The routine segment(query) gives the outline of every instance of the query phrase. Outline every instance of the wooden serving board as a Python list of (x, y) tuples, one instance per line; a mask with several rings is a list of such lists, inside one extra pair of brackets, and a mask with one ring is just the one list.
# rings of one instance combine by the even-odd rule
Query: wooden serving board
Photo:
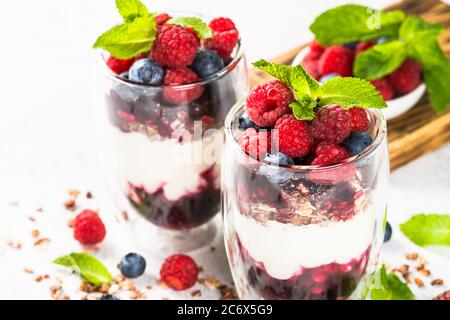
[[(389, 148), (391, 164), (391, 169), (395, 169), (420, 156), (433, 150), (450, 141), (450, 107), (446, 111), (440, 114), (436, 114), (429, 103), (427, 95), (425, 95), (418, 104), (406, 113), (392, 120), (388, 121), (388, 130)], [(408, 15), (417, 15), (429, 22), (440, 23), (444, 25), (445, 29), (439, 40), (447, 55), (450, 56), (450, 6), (438, 0), (404, 0), (385, 9), (388, 10), (401, 9)], [(296, 55), (308, 44), (304, 44), (270, 60), (277, 63), (291, 64)], [(253, 68), (250, 72), (250, 80), (252, 86), (270, 79), (270, 76), (261, 71)]]

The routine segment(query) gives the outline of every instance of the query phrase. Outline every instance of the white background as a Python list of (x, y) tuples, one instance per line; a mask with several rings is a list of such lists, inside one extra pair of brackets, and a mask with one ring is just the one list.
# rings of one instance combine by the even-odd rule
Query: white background
[[(103, 179), (99, 172), (95, 154), (97, 125), (91, 111), (98, 106), (93, 103), (95, 93), (95, 68), (92, 45), (96, 37), (119, 20), (113, 0), (47, 0), (29, 1), (10, 1), (0, 9), (0, 32), (2, 43), (0, 51), (0, 212), (0, 289), (0, 298), (49, 298), (48, 286), (35, 283), (22, 271), (22, 267), (32, 267), (44, 273), (51, 273), (55, 269), (49, 262), (57, 255), (79, 249), (64, 226), (68, 217), (62, 205), (68, 189), (76, 187), (82, 190), (92, 190), (96, 196), (94, 205), (100, 209), (106, 220), (114, 209), (104, 187)], [(269, 1), (156, 0), (147, 2), (151, 11), (163, 11), (171, 9), (201, 12), (213, 16), (231, 16), (240, 30), (249, 62), (263, 57), (270, 58), (312, 38), (307, 28), (316, 15), (326, 8), (349, 2), (325, 0), (305, 1), (287, 0)], [(399, 170), (394, 174), (391, 193), (391, 222), (401, 222), (410, 214), (420, 212), (448, 213), (450, 146), (448, 145), (438, 152), (421, 161)], [(385, 256), (393, 262), (409, 250), (419, 251), (399, 235), (398, 229), (394, 226), (394, 241), (386, 246)], [(198, 258), (210, 266), (209, 274), (229, 281), (223, 251)], [(132, 248), (114, 250), (126, 240), (118, 234), (111, 237), (111, 229), (102, 256), (113, 265), (118, 261), (114, 254), (119, 256)], [(53, 239), (49, 249), (42, 252), (32, 248), (29, 232), (36, 227)], [(448, 260), (432, 253), (426, 253), (433, 258), (437, 276), (450, 278), (441, 271), (448, 268)], [(45, 211), (35, 227), (25, 218), (39, 207), (44, 207)], [(24, 249), (19, 252), (10, 249), (4, 243), (9, 239), (18, 239), (24, 242)], [(393, 1), (387, 0), (367, 1), (356, 2), (382, 8)], [(427, 298), (431, 294), (418, 290), (419, 296)], [(155, 261), (151, 268), (157, 270), (159, 264)], [(16, 208), (9, 204), (14, 201), (20, 203)]]

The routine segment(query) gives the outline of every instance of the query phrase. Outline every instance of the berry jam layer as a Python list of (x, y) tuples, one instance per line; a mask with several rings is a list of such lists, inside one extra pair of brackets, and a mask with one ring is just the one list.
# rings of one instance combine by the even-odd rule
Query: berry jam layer
[(349, 260), (345, 263), (332, 262), (311, 268), (305, 267), (298, 267), (294, 275), (287, 279), (281, 280), (273, 277), (266, 271), (264, 263), (254, 260), (245, 248), (240, 243), (240, 251), (245, 270), (245, 275), (248, 283), (259, 296), (265, 299), (272, 300), (329, 300), (346, 299), (353, 293), (364, 274), (370, 253), (370, 246), (360, 255)]

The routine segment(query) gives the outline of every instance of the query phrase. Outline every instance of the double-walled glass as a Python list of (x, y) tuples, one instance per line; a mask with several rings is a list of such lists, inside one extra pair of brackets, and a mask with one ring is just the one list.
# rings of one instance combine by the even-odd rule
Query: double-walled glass
[(105, 147), (105, 164), (109, 169), (107, 174), (112, 186), (115, 202), (128, 213), (127, 217), (133, 217), (135, 234), (150, 235), (156, 230), (150, 224), (157, 225), (157, 231), (166, 230), (173, 230), (178, 232), (163, 233), (178, 242), (185, 249), (198, 247), (202, 238), (193, 231), (208, 223), (220, 210), (220, 169), (219, 162), (223, 145), (223, 124), (226, 115), (233, 105), (243, 97), (248, 87), (246, 62), (239, 42), (224, 68), (218, 73), (194, 83), (172, 86), (163, 85), (157, 86), (139, 84), (122, 78), (112, 73), (106, 65), (107, 53), (101, 53), (99, 57), (102, 74), (103, 95), (106, 113), (104, 117), (107, 133), (102, 143)]
[(384, 231), (383, 223), (386, 213), (389, 164), (386, 139), (386, 122), (378, 110), (368, 110), (370, 125), (369, 132), (374, 142), (361, 154), (347, 160), (341, 164), (327, 167), (298, 165), (282, 167), (257, 161), (244, 153), (236, 141), (240, 133), (236, 121), (245, 110), (242, 102), (232, 109), (225, 122), (226, 142), (223, 171), (223, 204), (226, 248), (232, 272), (239, 296), (243, 299), (338, 299), (359, 298), (368, 276), (376, 266)]

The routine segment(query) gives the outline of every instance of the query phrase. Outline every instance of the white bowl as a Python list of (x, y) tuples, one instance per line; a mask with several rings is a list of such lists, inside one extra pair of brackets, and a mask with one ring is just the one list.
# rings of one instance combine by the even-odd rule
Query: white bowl
[[(426, 91), (426, 87), (424, 83), (422, 83), (415, 89), (409, 93), (397, 98), (390, 100), (386, 101), (388, 107), (381, 110), (386, 119), (389, 120), (399, 116), (404, 113), (411, 109), (413, 106), (417, 104), (425, 92)], [(309, 53), (310, 49), (309, 47), (306, 47), (300, 51), (294, 59), (291, 66), (296, 66), (300, 64), (304, 57)]]

